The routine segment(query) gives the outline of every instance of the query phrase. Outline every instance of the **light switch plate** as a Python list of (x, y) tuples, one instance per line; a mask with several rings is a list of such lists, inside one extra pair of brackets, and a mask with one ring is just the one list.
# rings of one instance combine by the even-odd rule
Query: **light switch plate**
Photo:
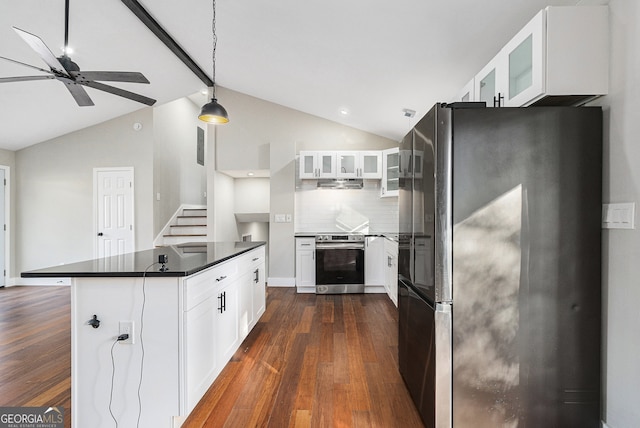
[(635, 203), (616, 203), (614, 204), (603, 204), (602, 215), (602, 228), (607, 229), (635, 229)]
[(285, 214), (275, 214), (274, 219), (275, 223), (283, 223), (286, 221), (286, 217)]

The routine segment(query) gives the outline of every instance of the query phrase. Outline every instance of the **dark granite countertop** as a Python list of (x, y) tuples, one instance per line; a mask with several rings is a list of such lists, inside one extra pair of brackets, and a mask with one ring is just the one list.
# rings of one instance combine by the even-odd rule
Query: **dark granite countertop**
[[(21, 273), (21, 277), (27, 278), (42, 277), (143, 277), (146, 270), (146, 277), (177, 277), (188, 276), (244, 253), (261, 246), (265, 245), (265, 242), (202, 242), (163, 247), (100, 259), (96, 259), (30, 271)], [(158, 262), (158, 257), (163, 254), (168, 256), (167, 271), (160, 271), (161, 266)]]

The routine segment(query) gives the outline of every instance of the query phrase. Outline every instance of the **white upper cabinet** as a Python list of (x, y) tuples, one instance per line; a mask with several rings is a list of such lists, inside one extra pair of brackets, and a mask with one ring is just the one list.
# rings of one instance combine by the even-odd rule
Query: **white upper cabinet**
[(541, 11), (519, 31), (475, 77), (473, 100), (486, 102), (487, 106), (515, 107), (533, 105), (577, 105), (588, 101), (594, 97), (608, 94), (608, 6), (550, 6)]
[(379, 151), (356, 151), (352, 152), (346, 151), (338, 151), (336, 155), (337, 170), (336, 177), (341, 178), (353, 178), (378, 179), (382, 179), (382, 153)]
[(460, 91), (456, 97), (454, 101), (466, 102), (475, 101), (475, 79), (470, 80)]
[(335, 152), (311, 151), (301, 151), (299, 158), (299, 175), (301, 179), (334, 178), (336, 177), (336, 156)]
[(382, 151), (382, 174), (381, 197), (397, 197), (399, 189), (399, 175), (400, 169), (399, 148), (393, 148)]

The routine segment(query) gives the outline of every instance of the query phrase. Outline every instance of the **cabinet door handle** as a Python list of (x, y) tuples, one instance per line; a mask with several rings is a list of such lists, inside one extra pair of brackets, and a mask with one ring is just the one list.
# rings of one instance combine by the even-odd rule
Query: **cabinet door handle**
[(257, 258), (253, 258), (252, 261), (256, 261), (260, 258), (255, 257)]
[(254, 278), (254, 282), (257, 283), (259, 282), (259, 269), (256, 269), (254, 272), (255, 276)]
[(219, 305), (218, 311), (221, 313), (223, 313), (224, 309), (223, 304), (223, 293), (220, 293), (219, 297), (218, 295)]
[(390, 256), (388, 256), (388, 267), (391, 267), (392, 265), (392, 257)]
[(227, 276), (222, 276), (218, 278), (217, 277), (216, 281), (219, 282), (225, 279)]
[(222, 300), (223, 302), (222, 307), (223, 311), (226, 311), (226, 291), (222, 293), (223, 298)]

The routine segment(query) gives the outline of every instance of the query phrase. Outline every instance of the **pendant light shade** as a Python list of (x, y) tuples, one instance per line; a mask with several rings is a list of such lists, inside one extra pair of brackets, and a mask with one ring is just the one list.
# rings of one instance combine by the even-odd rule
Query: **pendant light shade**
[(212, 82), (213, 84), (211, 88), (211, 101), (203, 106), (198, 117), (201, 120), (208, 123), (217, 124), (223, 124), (229, 122), (228, 114), (225, 108), (217, 102), (215, 91), (216, 62), (215, 57), (217, 43), (216, 26), (216, 13), (215, 0), (213, 0), (213, 12), (212, 27), (213, 39), (212, 62)]
[(217, 102), (217, 99), (213, 98), (211, 101), (203, 106), (199, 115), (198, 118), (203, 121), (209, 123), (220, 124), (227, 123), (229, 120), (227, 112), (225, 108)]

